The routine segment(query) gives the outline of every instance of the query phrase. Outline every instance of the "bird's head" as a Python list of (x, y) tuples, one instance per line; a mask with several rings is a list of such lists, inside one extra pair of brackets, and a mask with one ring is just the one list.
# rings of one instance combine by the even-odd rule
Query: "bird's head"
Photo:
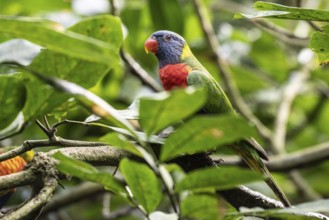
[(165, 30), (161, 30), (153, 33), (146, 41), (144, 45), (145, 50), (148, 54), (148, 52), (154, 53), (159, 60), (160, 68), (169, 64), (176, 64), (181, 62), (184, 58), (184, 57), (190, 53), (190, 50), (188, 46), (183, 37), (178, 34), (177, 33)]

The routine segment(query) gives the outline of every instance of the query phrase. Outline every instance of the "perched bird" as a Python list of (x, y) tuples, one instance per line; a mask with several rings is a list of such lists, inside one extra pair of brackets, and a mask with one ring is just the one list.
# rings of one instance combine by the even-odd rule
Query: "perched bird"
[[(28, 151), (23, 154), (24, 155), (14, 157), (4, 161), (0, 162), (0, 176), (8, 175), (14, 173), (16, 173), (24, 169), (25, 166), (28, 162), (32, 160), (34, 153), (33, 151)], [(0, 209), (7, 202), (12, 194), (15, 190), (16, 189), (9, 189), (11, 190), (0, 191)], [(0, 154), (9, 150), (11, 149), (9, 148), (1, 148), (0, 150)]]
[[(228, 98), (220, 86), (216, 81), (195, 57), (183, 37), (173, 32), (165, 30), (161, 30), (153, 33), (146, 41), (144, 45), (146, 53), (151, 52), (157, 57), (159, 64), (159, 75), (162, 85), (165, 90), (171, 90), (180, 87), (195, 86), (204, 88), (207, 94), (207, 100), (202, 109), (203, 113), (210, 114), (216, 114), (231, 113), (236, 114)], [(266, 153), (260, 145), (252, 138), (248, 139), (245, 139), (231, 145), (233, 148), (252, 169), (264, 176), (266, 182), (283, 204), (285, 207), (289, 207), (290, 203), (283, 192), (275, 182), (269, 171), (261, 159), (268, 160)]]

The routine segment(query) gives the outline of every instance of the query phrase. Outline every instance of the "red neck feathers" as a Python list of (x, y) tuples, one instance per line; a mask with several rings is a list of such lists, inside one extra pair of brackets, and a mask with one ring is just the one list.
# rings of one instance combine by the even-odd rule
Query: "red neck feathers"
[(183, 63), (178, 63), (180, 64), (169, 64), (159, 69), (159, 75), (164, 89), (166, 90), (170, 90), (176, 87), (187, 87), (187, 77), (191, 69), (190, 67)]

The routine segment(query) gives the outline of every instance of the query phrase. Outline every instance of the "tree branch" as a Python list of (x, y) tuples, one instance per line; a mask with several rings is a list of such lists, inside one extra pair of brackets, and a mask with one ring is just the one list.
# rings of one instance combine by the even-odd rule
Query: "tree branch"
[(24, 205), (13, 211), (5, 215), (2, 219), (5, 220), (10, 220), (17, 219), (24, 220), (35, 219), (38, 215), (40, 213), (34, 213), (35, 211), (40, 210), (41, 210), (44, 205), (50, 200), (58, 184), (56, 178), (51, 177), (53, 178), (48, 177), (44, 182), (44, 187), (40, 190), (38, 194), (25, 203)]
[[(106, 146), (98, 147), (94, 147), (70, 147), (62, 149), (55, 149), (48, 152), (45, 154), (49, 157), (55, 153), (59, 151), (67, 156), (90, 163), (94, 165), (100, 165), (117, 166), (122, 158), (131, 157), (132, 155), (122, 150), (112, 147)], [(21, 172), (8, 175), (4, 176), (0, 176), (0, 191), (26, 185), (30, 185), (34, 183), (40, 176), (40, 168), (33, 166), (33, 164), (40, 164), (39, 157), (40, 153), (37, 153), (34, 158), (31, 162), (26, 169)]]
[[(37, 153), (30, 165), (27, 169), (19, 173), (9, 175), (0, 177), (0, 190), (11, 188), (23, 185), (32, 185), (40, 180), (40, 176), (45, 175), (52, 177), (56, 171), (54, 168), (55, 163), (51, 156), (55, 152), (60, 151), (67, 156), (94, 164), (99, 165), (104, 165), (117, 166), (122, 158), (132, 156), (128, 152), (108, 146), (101, 146), (99, 147), (71, 147), (60, 149), (56, 149), (46, 153)], [(265, 208), (278, 208), (282, 207), (280, 203), (261, 194), (253, 191), (245, 187), (241, 186), (233, 189), (221, 191), (218, 192), (231, 204), (238, 209), (243, 206), (252, 207), (256, 206)], [(201, 154), (189, 155), (174, 160), (187, 172), (203, 167), (212, 166), (217, 166), (208, 155), (204, 153)], [(38, 197), (41, 201), (36, 204), (34, 197), (29, 201), (27, 206), (24, 206), (24, 209), (34, 207), (34, 209), (39, 208), (45, 204), (45, 200), (49, 201), (53, 191), (53, 186), (57, 185), (57, 180), (53, 178), (49, 180), (51, 185), (44, 185), (43, 189), (39, 192)], [(43, 160), (48, 161), (47, 163), (39, 162)], [(23, 178), (18, 182), (16, 182), (19, 178)], [(19, 213), (25, 213), (18, 209)], [(43, 179), (48, 181), (47, 177)], [(53, 165), (52, 169), (48, 168)], [(60, 176), (62, 179), (64, 176)], [(44, 195), (42, 193), (44, 189)]]
[(106, 192), (103, 186), (100, 185), (95, 183), (85, 182), (66, 190), (65, 189), (62, 193), (56, 194), (44, 208), (42, 212), (42, 215), (59, 210), (62, 208), (67, 206), (78, 201), (80, 201), (84, 199), (89, 199), (92, 197), (100, 194)]
[[(122, 158), (132, 156), (132, 155), (122, 150), (106, 146), (101, 147), (72, 147), (61, 149), (56, 149), (46, 153), (41, 153), (42, 156), (47, 158), (52, 161), (51, 155), (60, 150), (64, 154), (70, 157), (97, 165), (104, 165), (117, 166)], [(41, 161), (40, 154), (39, 152), (32, 161), (30, 166), (22, 172), (0, 177), (0, 190), (8, 189), (24, 185), (33, 185), (40, 177), (43, 173), (49, 173), (49, 168), (45, 169), (44, 164), (39, 162)], [(229, 192), (225, 194), (225, 198), (235, 207), (240, 206), (241, 202), (238, 197), (248, 200), (250, 206), (254, 206), (259, 205), (264, 208), (269, 207), (273, 200), (264, 196), (262, 200), (264, 204), (263, 207), (260, 203), (258, 194), (252, 191), (246, 191), (245, 188), (238, 188), (234, 189), (231, 189), (230, 192), (235, 191), (232, 196)], [(187, 171), (202, 167), (215, 165), (212, 161), (206, 154), (201, 154), (204, 156), (192, 155), (179, 159), (179, 164), (183, 166)], [(271, 207), (277, 207), (276, 203)], [(250, 202), (255, 200), (255, 203)]]
[[(325, 142), (320, 144), (308, 147), (302, 150), (296, 151), (291, 153), (270, 157), (270, 160), (266, 164), (270, 171), (283, 172), (291, 171), (293, 170), (311, 166), (320, 163), (329, 159), (329, 142)], [(217, 160), (220, 158), (224, 161), (219, 164), (224, 165), (229, 165), (240, 166), (245, 167), (246, 165), (241, 161), (240, 157), (236, 156), (215, 156), (214, 159)]]
[(6, 190), (22, 186), (30, 185), (32, 183), (36, 181), (37, 177), (37, 175), (35, 175), (33, 170), (29, 168), (27, 168), (27, 169), (17, 173), (9, 174), (11, 175), (0, 176), (0, 180), (1, 184), (0, 185), (0, 191), (5, 190)]
[(163, 90), (162, 89), (160, 85), (148, 74), (132, 56), (123, 49), (121, 49), (120, 52), (122, 60), (124, 61), (129, 68), (132, 74), (136, 76), (142, 83), (150, 88), (155, 92), (159, 92)]
[(287, 124), (290, 113), (291, 107), (294, 100), (300, 92), (309, 76), (309, 71), (306, 65), (300, 71), (293, 75), (291, 79), (288, 83), (283, 90), (282, 95), (282, 100), (279, 105), (278, 109), (278, 113), (275, 122), (274, 126), (274, 130), (272, 140), (272, 144), (273, 149), (276, 153), (280, 154), (285, 152), (285, 145)]
[[(256, 192), (244, 186), (240, 186), (231, 189), (225, 190), (218, 190), (217, 193), (223, 197), (234, 207), (238, 210), (242, 207), (260, 207), (265, 209), (274, 208), (283, 208), (282, 203), (266, 196), (258, 192)], [(188, 155), (177, 158), (173, 160), (173, 161), (182, 167), (185, 172), (190, 172), (197, 169), (214, 166), (217, 166), (213, 160), (205, 153), (200, 153), (198, 154)]]
[(30, 140), (24, 141), (22, 145), (16, 148), (1, 154), (0, 155), (0, 162), (20, 155), (28, 151), (38, 147), (58, 146), (63, 147), (82, 147), (87, 146), (94, 147), (107, 145), (106, 144), (98, 142), (81, 141), (77, 140), (73, 140), (65, 139), (58, 137), (57, 137), (51, 140)]
[[(2, 219), (36, 219), (43, 207), (51, 198), (58, 184), (57, 178), (58, 172), (55, 167), (55, 160), (51, 158), (44, 153), (37, 153), (34, 157), (28, 169), (32, 171), (32, 175), (29, 181), (34, 180), (32, 186), (38, 192), (30, 199), (21, 206), (14, 210), (4, 215)], [(7, 178), (14, 175), (8, 175)], [(10, 186), (13, 187), (13, 184)]]
[(252, 208), (256, 207), (260, 207), (266, 209), (280, 208), (284, 208), (284, 207), (281, 202), (278, 201), (271, 198), (267, 197), (260, 193), (252, 190), (244, 186), (240, 186), (235, 188), (227, 190), (219, 191), (217, 192), (222, 196), (234, 207), (238, 210), (242, 207)]
[[(130, 70), (132, 74), (136, 76), (143, 84), (147, 86), (155, 92), (159, 92), (162, 91), (162, 87), (148, 74), (146, 70), (144, 70), (138, 62), (127, 52), (122, 48), (121, 47), (120, 54), (122, 59)], [(120, 13), (118, 8), (118, 4), (117, 0), (110, 0), (111, 10), (111, 14), (115, 16), (119, 16)]]
[(299, 194), (308, 200), (318, 200), (322, 198), (322, 196), (314, 190), (302, 176), (298, 170), (292, 170), (291, 172), (290, 170), (289, 176), (291, 180), (295, 185), (298, 190), (299, 190)]
[(289, 43), (287, 44), (303, 47), (307, 47), (309, 43), (309, 38), (307, 38), (299, 37), (283, 28), (276, 25), (263, 19), (251, 19), (250, 21), (258, 27), (263, 30), (272, 35), (277, 39), (285, 43)]

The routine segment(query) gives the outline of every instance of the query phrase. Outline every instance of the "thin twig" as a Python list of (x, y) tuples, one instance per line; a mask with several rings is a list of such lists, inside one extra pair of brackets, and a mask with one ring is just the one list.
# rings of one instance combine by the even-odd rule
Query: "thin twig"
[(50, 140), (49, 131), (48, 133), (49, 129), (44, 126), (39, 120), (37, 120), (35, 121), (38, 126), (48, 137)]
[[(45, 154), (51, 157), (55, 152), (60, 152), (69, 157), (79, 160), (87, 162), (94, 165), (107, 166), (117, 166), (122, 158), (132, 157), (132, 155), (125, 151), (117, 148), (105, 145), (98, 147), (91, 146), (77, 147), (71, 147), (51, 150)], [(17, 187), (31, 184), (40, 177), (40, 170), (36, 169), (31, 169), (31, 166), (28, 166), (27, 169), (17, 173), (9, 174), (11, 175), (0, 176), (0, 191), (10, 189)], [(33, 161), (39, 158), (34, 158), (31, 163), (32, 164), (40, 161)], [(75, 142), (75, 140), (70, 140), (71, 142)]]
[(304, 47), (308, 46), (309, 42), (309, 38), (307, 38), (299, 37), (285, 29), (267, 21), (263, 19), (251, 19), (250, 21), (258, 27), (272, 35), (276, 37), (276, 39), (280, 40), (283, 42), (293, 45)]
[(110, 5), (111, 7), (110, 6), (111, 10), (111, 14), (115, 16), (119, 16), (119, 11), (117, 5), (118, 4), (117, 0), (109, 0)]
[(126, 206), (124, 207), (119, 209), (112, 212), (111, 213), (109, 217), (105, 219), (110, 220), (115, 220), (119, 218), (127, 215), (127, 213), (129, 213), (136, 209), (135, 207), (130, 206)]
[(294, 170), (289, 173), (290, 180), (291, 179), (296, 187), (299, 191), (301, 195), (307, 199), (305, 200), (318, 200), (322, 198), (322, 196), (313, 189), (304, 178), (297, 170)]
[[(140, 64), (127, 52), (122, 47), (120, 50), (120, 54), (122, 59), (130, 70), (130, 72), (138, 78), (143, 84), (147, 86), (155, 92), (163, 91), (162, 90), (162, 89), (158, 82), (153, 79), (147, 72), (146, 70), (142, 68)], [(109, 2), (111, 6), (111, 14), (115, 16), (119, 16), (120, 13), (118, 7), (118, 1), (116, 0), (109, 0)]]
[(107, 192), (102, 195), (102, 214), (103, 218), (108, 219), (110, 215), (111, 211), (111, 193), (109, 192)]
[(91, 197), (99, 195), (100, 193), (104, 193), (105, 191), (104, 187), (100, 185), (95, 183), (85, 182), (86, 183), (82, 183), (60, 193), (55, 195), (51, 200), (45, 207), (42, 213), (42, 215), (62, 209), (62, 208), (79, 201), (86, 199), (90, 199)]
[(222, 79), (230, 97), (233, 105), (242, 115), (254, 124), (264, 139), (268, 140), (271, 136), (271, 131), (256, 117), (255, 117), (250, 109), (246, 104), (241, 96), (231, 75), (230, 70), (227, 63), (223, 59), (220, 53), (220, 46), (215, 33), (209, 19), (204, 5), (198, 0), (193, 0), (194, 6), (200, 22), (203, 31), (205, 35), (212, 53), (216, 56), (216, 63), (220, 73)]
[[(34, 214), (33, 212), (39, 210), (38, 212), (42, 210), (42, 208), (46, 205), (53, 195), (58, 184), (58, 182), (56, 178), (52, 177), (53, 178), (49, 177), (47, 179), (43, 181), (44, 185), (44, 187), (40, 190), (38, 194), (32, 198), (26, 203), (21, 207), (4, 218), (5, 219), (14, 219), (11, 217), (24, 216), (29, 216), (28, 212), (29, 213)], [(40, 213), (36, 213), (35, 220), (39, 214)]]
[(46, 116), (43, 116), (43, 119), (45, 127), (49, 130), (50, 129), (51, 129), (48, 121)]
[(323, 32), (323, 29), (318, 26), (318, 25), (311, 21), (307, 21), (307, 22), (314, 30), (318, 31)]
[(307, 66), (305, 66), (291, 78), (290, 82), (287, 84), (283, 90), (282, 96), (282, 100), (279, 105), (278, 109), (278, 113), (275, 122), (274, 126), (274, 130), (272, 140), (273, 149), (276, 153), (281, 154), (285, 152), (285, 144), (287, 128), (288, 119), (291, 111), (291, 107), (294, 100), (303, 88), (305, 83), (309, 76), (309, 70)]
[(126, 64), (129, 68), (132, 74), (134, 74), (142, 83), (150, 88), (154, 91), (157, 92), (162, 91), (162, 89), (160, 85), (147, 73), (133, 57), (122, 48), (120, 51), (121, 57), (122, 59)]
[(59, 137), (55, 137), (57, 138), (53, 140), (46, 139), (48, 140), (28, 140), (24, 141), (22, 145), (18, 147), (4, 153), (0, 154), (0, 162), (20, 155), (28, 151), (38, 147), (52, 146), (65, 147), (72, 147), (74, 146), (79, 147), (92, 146), (96, 147), (99, 146), (103, 146), (107, 145), (105, 143), (84, 141), (74, 140), (64, 139)]

